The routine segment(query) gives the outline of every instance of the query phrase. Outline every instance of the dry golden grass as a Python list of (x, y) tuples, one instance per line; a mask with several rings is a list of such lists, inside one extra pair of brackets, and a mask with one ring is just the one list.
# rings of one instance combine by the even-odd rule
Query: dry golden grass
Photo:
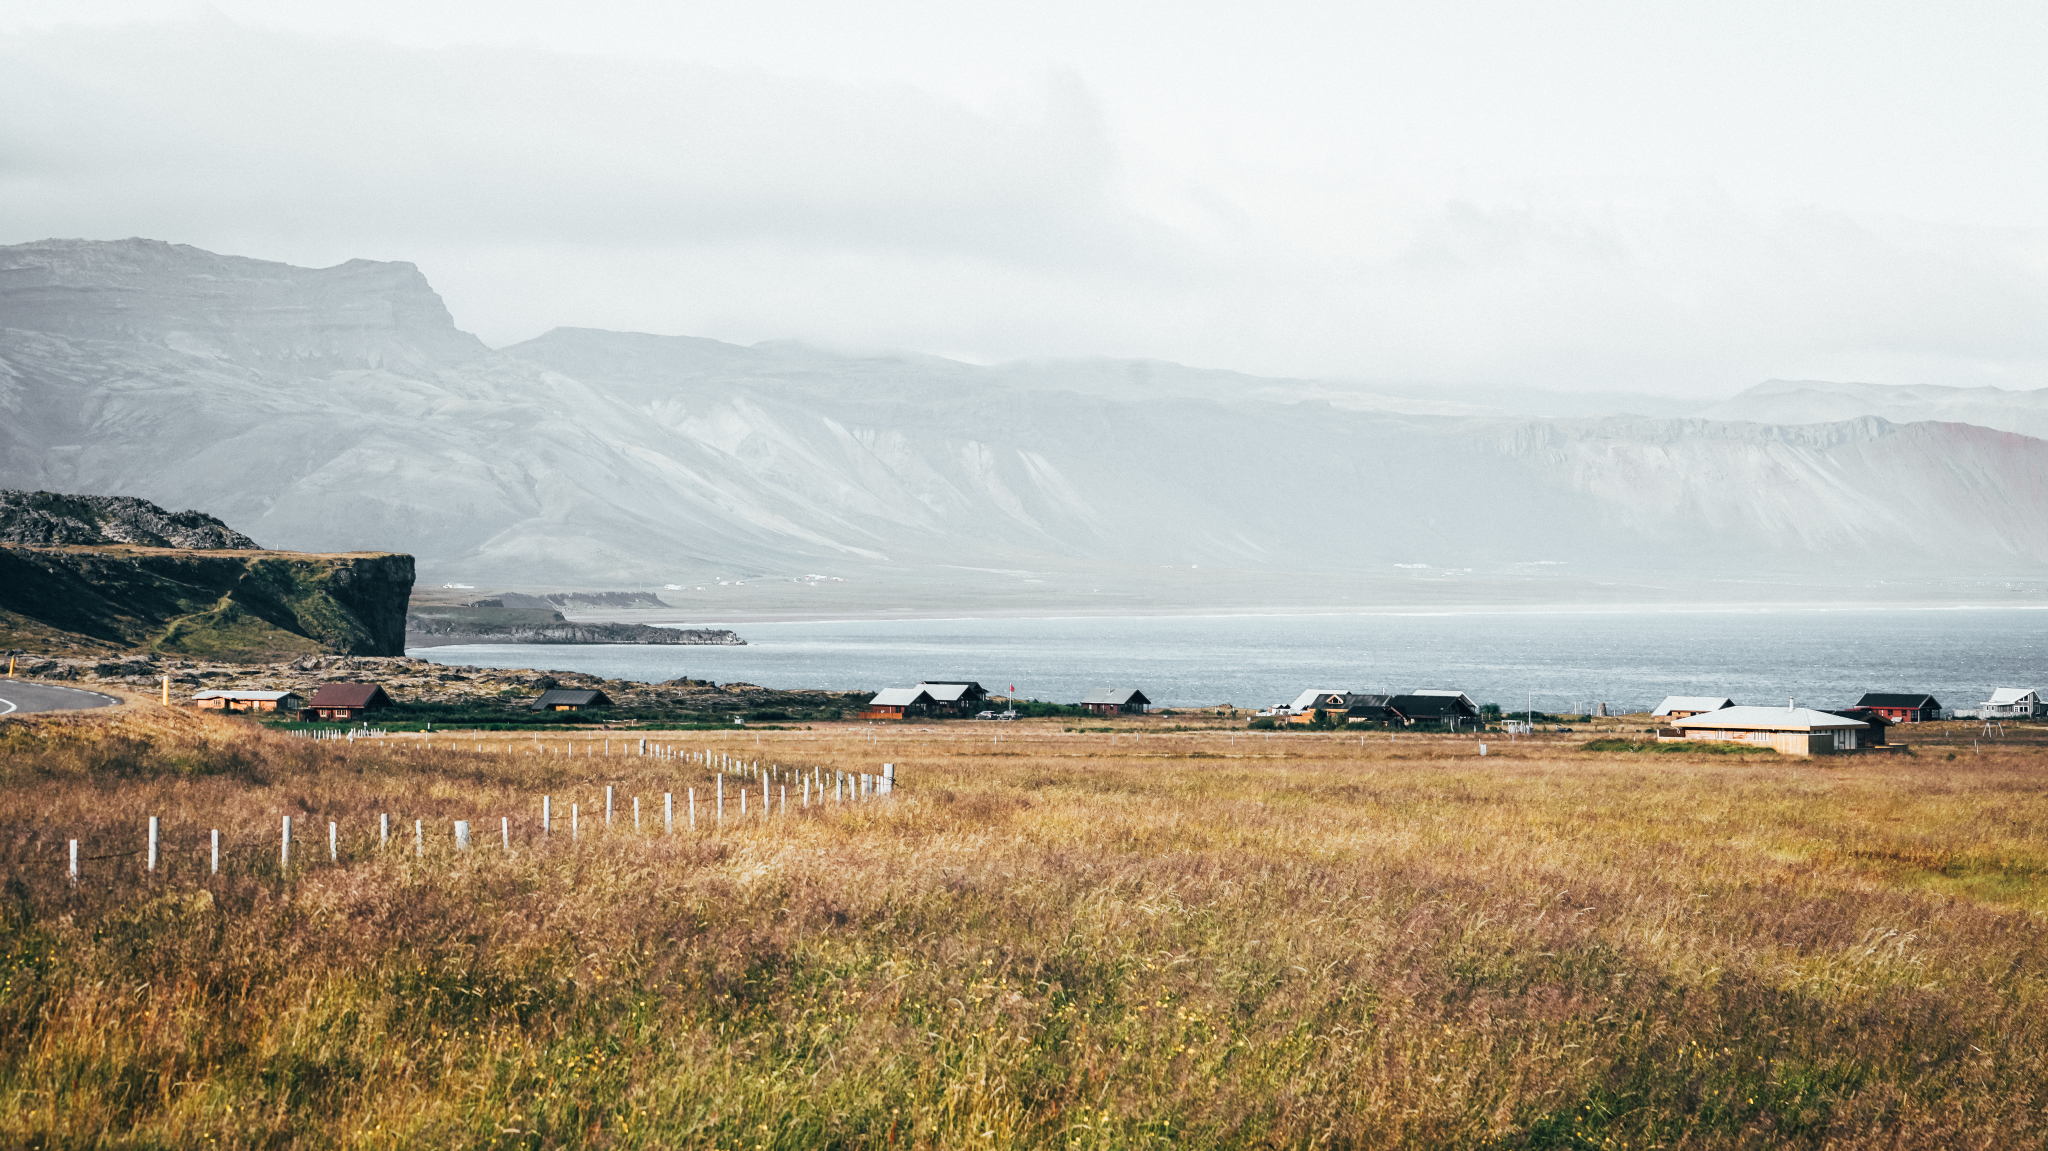
[[(336, 745), (266, 734), (245, 723), (137, 708), (120, 717), (47, 720), (0, 729), (0, 916), (0, 1143), (49, 1147), (1924, 1147), (2040, 1147), (2048, 1095), (2048, 753), (2029, 745), (1833, 760), (1582, 753), (1565, 742), (1496, 743), (1483, 760), (1469, 738), (1119, 734), (960, 724), (929, 732), (681, 733), (668, 743), (803, 767), (901, 773), (894, 800), (799, 811), (708, 828), (704, 769), (669, 760), (534, 754), (530, 738)], [(150, 877), (137, 854), (90, 861), (76, 889), (64, 880), (64, 840), (81, 838), (89, 857), (140, 850), (149, 814), (164, 818), (165, 865)], [(581, 842), (536, 838), (540, 794), (584, 811)], [(658, 834), (659, 795), (699, 788), (699, 831)], [(219, 826), (231, 850), (225, 875), (206, 875), (206, 831)], [(276, 864), (281, 815), (299, 821), (297, 866)], [(451, 850), (452, 820), (475, 822), (478, 851)], [(393, 849), (374, 842), (379, 811), (404, 828)], [(616, 786), (621, 822), (601, 831), (604, 784)], [(344, 829), (342, 862), (326, 862), (327, 820)], [(515, 819), (515, 853), (497, 849), (499, 816)], [(427, 855), (412, 851), (412, 819), (432, 830)], [(649, 830), (624, 826), (635, 794)]]

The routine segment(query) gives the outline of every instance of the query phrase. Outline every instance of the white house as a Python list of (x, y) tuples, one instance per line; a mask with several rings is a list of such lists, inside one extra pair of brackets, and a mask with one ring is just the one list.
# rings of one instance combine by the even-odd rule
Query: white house
[(1994, 691), (1989, 699), (1978, 708), (1978, 717), (1987, 719), (2005, 717), (2032, 718), (2042, 715), (2045, 709), (2036, 689), (2001, 688)]

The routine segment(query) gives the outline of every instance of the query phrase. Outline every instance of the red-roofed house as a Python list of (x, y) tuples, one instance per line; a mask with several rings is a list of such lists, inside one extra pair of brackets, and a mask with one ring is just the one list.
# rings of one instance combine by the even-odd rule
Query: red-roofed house
[(359, 683), (321, 684), (306, 706), (307, 718), (323, 720), (346, 720), (360, 717), (371, 711), (390, 706), (393, 702), (379, 685)]

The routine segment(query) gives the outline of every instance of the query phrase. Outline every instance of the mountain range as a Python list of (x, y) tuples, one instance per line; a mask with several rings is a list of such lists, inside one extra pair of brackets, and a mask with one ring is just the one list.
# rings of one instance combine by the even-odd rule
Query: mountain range
[(462, 331), (415, 266), (362, 260), (314, 270), (137, 239), (46, 241), (0, 248), (0, 487), (134, 496), (217, 515), (271, 548), (399, 550), (417, 555), (422, 580), (508, 588), (657, 586), (684, 611), (702, 611), (717, 587), (864, 588), (862, 604), (1058, 604), (1105, 593), (1120, 607), (1506, 600), (1744, 599), (1756, 596), (1976, 581), (2032, 588), (2048, 550), (2048, 392), (1774, 382), (1694, 411), (1673, 399), (1272, 379), (1152, 361), (1050, 361), (981, 366), (921, 354), (846, 354), (787, 341), (741, 346), (706, 339), (564, 328), (497, 350)]

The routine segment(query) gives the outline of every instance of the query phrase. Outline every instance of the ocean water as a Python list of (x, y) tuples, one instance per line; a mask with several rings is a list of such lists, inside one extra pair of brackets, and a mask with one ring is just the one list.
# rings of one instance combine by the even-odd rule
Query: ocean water
[(2048, 610), (1978, 609), (1928, 610), (1764, 610), (996, 619), (751, 623), (731, 626), (749, 642), (745, 647), (482, 645), (416, 649), (414, 655), (445, 664), (568, 670), (639, 681), (693, 678), (771, 687), (875, 690), (927, 680), (976, 680), (992, 691), (1069, 702), (1098, 687), (1139, 687), (1157, 705), (1267, 706), (1313, 688), (1379, 692), (1451, 687), (1504, 707), (1580, 713), (1596, 700), (1627, 710), (1649, 708), (1669, 694), (1729, 695), (1740, 703), (1846, 707), (1867, 691), (1928, 691), (1949, 707), (1973, 706), (1998, 687), (2047, 687)]

